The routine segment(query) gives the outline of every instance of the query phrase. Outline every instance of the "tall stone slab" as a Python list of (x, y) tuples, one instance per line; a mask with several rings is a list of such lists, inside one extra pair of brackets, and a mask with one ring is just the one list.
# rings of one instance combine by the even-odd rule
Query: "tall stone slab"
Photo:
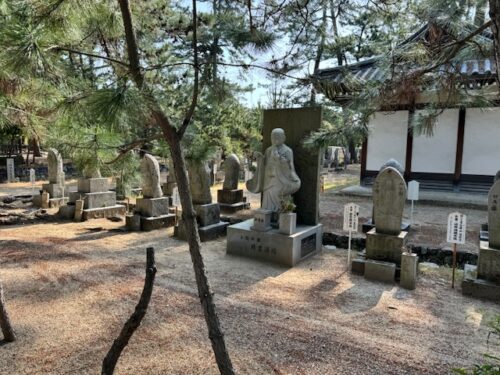
[(189, 178), (190, 186), (192, 197), (193, 204), (197, 205), (208, 204), (212, 203), (212, 198), (210, 188), (210, 169), (206, 161), (191, 161), (188, 165)]
[(58, 151), (51, 147), (48, 151), (48, 167), (49, 183), (54, 184), (63, 185), (65, 181), (64, 176), (63, 165), (63, 161), (62, 157)]
[(301, 181), (303, 181), (299, 190), (293, 195), (294, 201), (297, 207), (297, 222), (306, 225), (317, 225), (319, 222), (319, 199), (322, 150), (316, 149), (307, 149), (303, 147), (301, 142), (312, 132), (320, 128), (322, 121), (322, 107), (311, 107), (309, 108), (279, 109), (265, 110), (263, 114), (263, 152), (271, 145), (271, 133), (274, 128), (282, 128), (286, 134), (286, 144), (293, 150), (295, 170)]
[(400, 234), (403, 214), (407, 191), (406, 183), (402, 175), (394, 167), (388, 167), (378, 174), (373, 186), (373, 214), (377, 233), (396, 235)]
[(497, 180), (491, 188), (489, 192), (488, 199), (488, 220), (489, 242), (489, 247), (495, 249), (500, 249), (500, 180)]
[(224, 175), (223, 190), (233, 190), (238, 189), (238, 185), (240, 169), (241, 165), (238, 157), (235, 154), (231, 154), (224, 160), (223, 165), (225, 174)]
[(159, 164), (156, 158), (149, 154), (145, 154), (142, 158), (140, 168), (142, 176), (143, 181), (142, 188), (142, 193), (145, 198), (159, 198), (163, 196), (160, 180), (160, 171)]

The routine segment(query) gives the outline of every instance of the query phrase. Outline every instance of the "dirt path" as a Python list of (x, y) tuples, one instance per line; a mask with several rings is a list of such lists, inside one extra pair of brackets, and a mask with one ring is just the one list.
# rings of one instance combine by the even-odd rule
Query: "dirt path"
[[(231, 354), (238, 374), (447, 374), (452, 367), (469, 365), (481, 360), (482, 353), (486, 352), (487, 322), (495, 314), (500, 314), (500, 306), (464, 297), (459, 290), (451, 290), (447, 279), (439, 273), (420, 276), (416, 292), (408, 292), (398, 287), (369, 282), (360, 277), (345, 273), (346, 255), (344, 251), (326, 252), (308, 260), (292, 270), (225, 254), (225, 240), (220, 240), (203, 245), (203, 253)], [(0, 366), (4, 374), (97, 374), (104, 355), (125, 319), (133, 311), (142, 287), (146, 246), (154, 246), (157, 251), (158, 275), (151, 306), (143, 324), (124, 353), (117, 369), (116, 374), (217, 374), (197, 296), (189, 254), (185, 244), (167, 237), (167, 230), (144, 233), (127, 233), (120, 230), (123, 224), (100, 220), (82, 223), (40, 224), (0, 228), (0, 276), (3, 280), (10, 313), (19, 338), (18, 342), (0, 347)]]

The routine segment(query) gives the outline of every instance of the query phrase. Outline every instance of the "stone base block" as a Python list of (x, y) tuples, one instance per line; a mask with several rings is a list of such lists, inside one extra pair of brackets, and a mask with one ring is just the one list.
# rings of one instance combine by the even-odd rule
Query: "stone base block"
[(365, 271), (365, 259), (354, 259), (351, 263), (351, 272), (354, 274), (360, 275), (364, 275)]
[(197, 205), (195, 207), (196, 214), (197, 216), (197, 220), (200, 227), (204, 227), (220, 223), (220, 207), (218, 203), (209, 203), (211, 204)]
[(482, 279), (493, 282), (493, 283), (500, 284), (500, 249), (494, 249), (489, 247), (489, 243), (481, 240), (477, 268), (477, 275), (478, 279)]
[(135, 215), (126, 215), (125, 219), (126, 223), (126, 226), (127, 230), (132, 231), (140, 231), (141, 229), (141, 216), (137, 214), (133, 214)]
[(145, 217), (157, 217), (169, 214), (169, 199), (166, 197), (161, 197), (159, 198), (137, 198), (136, 203), (135, 211), (139, 213)]
[(217, 200), (219, 203), (228, 204), (233, 204), (243, 202), (243, 189), (227, 190), (222, 189), (217, 191)]
[(75, 215), (75, 206), (73, 205), (64, 205), (59, 208), (58, 215), (59, 217), (70, 220), (74, 220), (73, 219)]
[(364, 275), (366, 279), (370, 280), (383, 282), (388, 283), (393, 283), (395, 279), (396, 267), (395, 263), (388, 262), (378, 261), (367, 259), (365, 262), (365, 271)]
[(65, 186), (63, 185), (50, 183), (48, 184), (43, 184), (42, 186), (42, 190), (47, 192), (49, 193), (51, 198), (62, 198), (64, 193), (67, 197), (67, 193), (65, 191)]
[(89, 193), (104, 192), (108, 191), (109, 187), (108, 180), (107, 178), (91, 178), (87, 179), (78, 179), (78, 191), (82, 193)]
[(251, 219), (240, 223), (232, 225), (227, 228), (227, 254), (239, 255), (259, 259), (292, 267), (302, 260), (317, 253), (321, 252), (322, 246), (322, 225), (310, 226), (298, 225), (296, 231), (293, 235), (287, 235), (279, 233), (277, 229), (272, 229), (265, 232), (252, 230), (255, 221)]
[(416, 287), (418, 260), (417, 254), (403, 252), (401, 262), (400, 281), (400, 285), (404, 288), (410, 290), (414, 290)]
[(112, 191), (108, 191), (106, 192), (85, 193), (79, 192), (71, 192), (69, 195), (69, 202), (74, 203), (78, 199), (84, 199), (84, 209), (95, 209), (100, 208), (111, 207), (116, 205), (116, 193)]
[(399, 235), (389, 235), (377, 233), (375, 228), (366, 233), (366, 259), (378, 260), (388, 262), (393, 262), (397, 264), (401, 264), (401, 255), (404, 251), (403, 247), (406, 245), (406, 240), (408, 232), (401, 231)]
[[(226, 231), (229, 223), (225, 222), (218, 222), (218, 223), (202, 227), (200, 226), (198, 227), (198, 231), (201, 241), (204, 242), (216, 239), (225, 235), (226, 235)], [(181, 240), (187, 241), (187, 237), (185, 227), (181, 220), (174, 230), (174, 236)]]
[(500, 284), (497, 284), (490, 281), (479, 279), (474, 280), (464, 280), (462, 284), (462, 294), (470, 296), (477, 298), (485, 299), (500, 302)]
[(83, 210), (83, 221), (100, 218), (106, 218), (116, 216), (124, 216), (126, 212), (126, 207), (122, 205), (116, 205), (112, 206), (99, 208), (87, 209)]
[(140, 222), (140, 227), (142, 231), (149, 231), (157, 229), (166, 228), (175, 226), (176, 220), (175, 215), (169, 214), (156, 217), (141, 217)]
[(237, 212), (238, 211), (243, 210), (250, 209), (250, 203), (244, 202), (238, 202), (240, 203), (230, 204), (219, 203), (221, 212), (228, 213), (228, 214)]

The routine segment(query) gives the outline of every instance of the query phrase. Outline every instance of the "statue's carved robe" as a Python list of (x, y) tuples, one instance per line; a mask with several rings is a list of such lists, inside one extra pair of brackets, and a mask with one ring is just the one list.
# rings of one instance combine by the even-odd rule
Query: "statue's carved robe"
[(284, 144), (279, 146), (270, 146), (266, 151), (263, 158), (259, 160), (254, 178), (247, 183), (247, 189), (254, 193), (262, 192), (262, 208), (276, 212), (280, 210), (281, 201), (290, 199), (290, 195), (299, 190), (301, 182), (295, 171), (293, 159), (293, 150)]

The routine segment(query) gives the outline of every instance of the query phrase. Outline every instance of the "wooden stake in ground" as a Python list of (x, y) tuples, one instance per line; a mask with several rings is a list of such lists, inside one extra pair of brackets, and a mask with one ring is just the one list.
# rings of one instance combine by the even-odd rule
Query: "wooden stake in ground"
[(454, 288), (455, 282), (456, 261), (457, 246), (455, 242), (453, 245), (453, 253), (452, 270), (452, 288)]
[(114, 341), (112, 346), (103, 361), (102, 370), (102, 375), (112, 375), (118, 360), (123, 350), (127, 345), (134, 332), (140, 325), (142, 320), (146, 314), (149, 303), (151, 298), (155, 276), (157, 270), (155, 265), (154, 248), (147, 248), (146, 277), (144, 287), (139, 301), (134, 312), (123, 327), (117, 339)]
[(6, 308), (4, 296), (3, 287), (0, 279), (0, 327), (2, 331), (4, 338), (5, 342), (12, 342), (16, 340), (16, 336), (12, 327), (10, 321)]
[(457, 248), (457, 244), (465, 244), (466, 222), (466, 215), (462, 214), (458, 212), (450, 213), (448, 217), (447, 234), (447, 242), (453, 244), (453, 249), (452, 272), (452, 288), (454, 288), (455, 281), (456, 259)]

